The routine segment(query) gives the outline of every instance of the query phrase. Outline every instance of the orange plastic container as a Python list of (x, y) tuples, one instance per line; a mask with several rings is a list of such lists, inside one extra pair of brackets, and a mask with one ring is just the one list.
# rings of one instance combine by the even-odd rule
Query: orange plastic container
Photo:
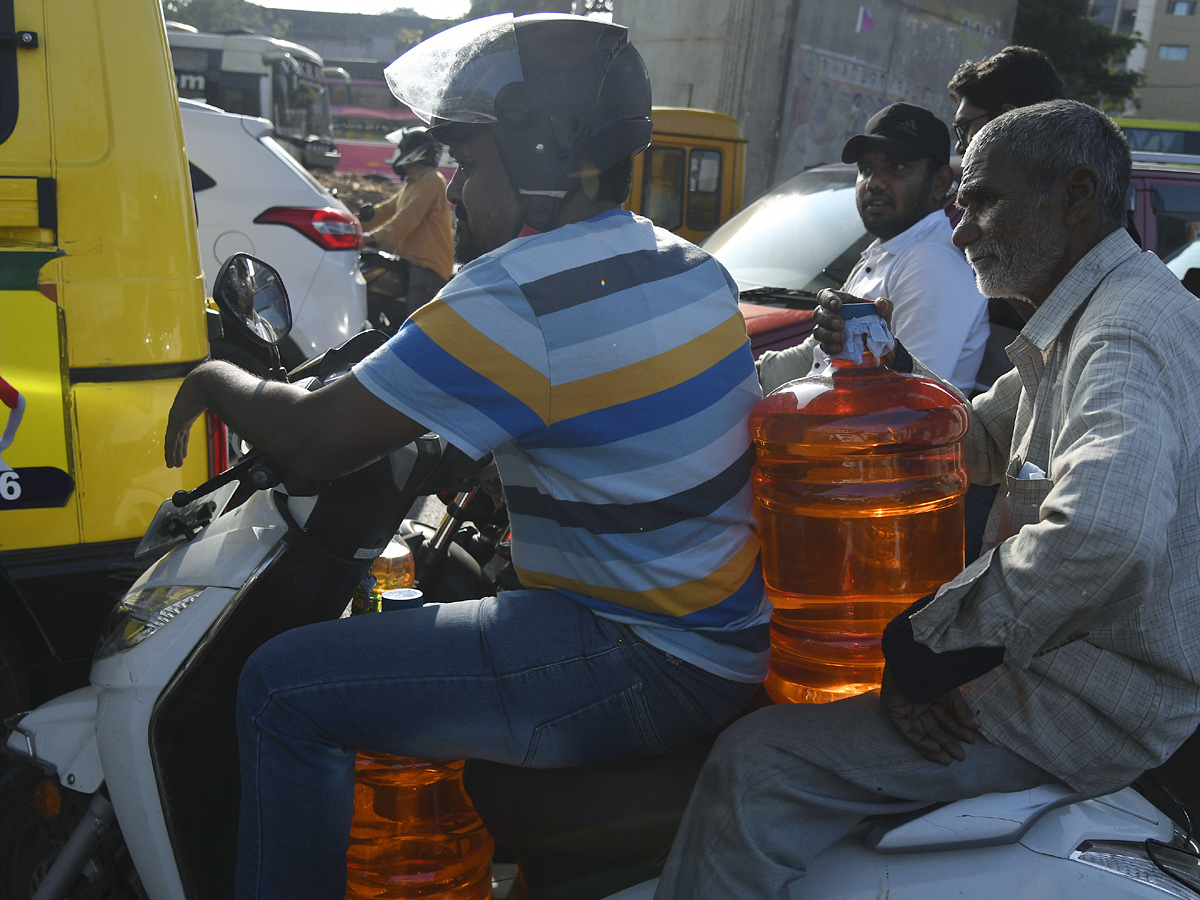
[[(421, 897), (442, 900), (490, 900), (492, 892), (491, 868), (494, 842), (467, 796), (462, 779), (464, 761), (416, 759), (392, 755), (359, 753), (356, 758), (355, 804), (347, 860), (347, 900), (414, 900)], [(353, 613), (379, 612), (382, 592), (414, 585), (412, 555), (399, 537), (377, 559), (355, 598)]]
[(347, 900), (408, 900), (412, 898), (437, 898), (441, 900), (488, 900), (492, 893), (491, 867), (494, 843), (464, 790), (462, 779), (464, 762), (409, 759), (405, 757), (361, 754), (356, 758), (355, 810), (347, 859)]
[[(957, 575), (964, 565), (964, 498), (968, 483), (961, 442), (968, 424), (968, 408), (958, 396), (931, 378), (895, 372), (882, 364), (858, 337), (862, 361), (854, 362), (848, 349), (810, 375), (779, 387), (755, 406), (749, 423), (757, 457), (752, 479), (760, 525), (764, 578), (773, 607), (767, 692), (777, 702), (828, 702), (878, 687), (884, 664), (879, 642), (884, 626), (900, 611)], [(842, 311), (849, 331), (855, 320), (883, 325), (870, 304), (847, 304)]]

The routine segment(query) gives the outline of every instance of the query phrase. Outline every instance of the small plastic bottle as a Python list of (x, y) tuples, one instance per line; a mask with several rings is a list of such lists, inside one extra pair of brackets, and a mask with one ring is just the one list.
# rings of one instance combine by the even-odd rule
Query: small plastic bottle
[[(432, 760), (358, 752), (356, 759), (355, 807), (347, 856), (347, 900), (411, 900), (416, 897), (443, 900), (489, 900), (492, 893), (491, 866), (494, 842), (467, 796), (462, 779), (464, 760)], [(404, 540), (395, 539), (373, 565), (371, 573), (360, 588), (362, 603), (356, 602), (353, 612), (411, 608), (420, 605), (420, 592), (413, 589), (412, 557)]]
[(370, 571), (357, 588), (353, 597), (351, 610), (354, 615), (382, 611), (381, 600), (383, 594), (392, 589), (411, 588), (415, 579), (415, 566), (412, 552), (403, 537), (395, 536), (373, 563)]
[(846, 304), (841, 311), (851, 338), (841, 353), (807, 376), (779, 387), (755, 405), (749, 427), (757, 454), (752, 480), (760, 526), (764, 577), (773, 607), (767, 692), (777, 702), (828, 702), (878, 687), (883, 667), (880, 639), (883, 627), (900, 611), (957, 575), (964, 565), (964, 499), (968, 481), (961, 443), (970, 417), (965, 402), (934, 379), (895, 372), (879, 361), (891, 344), (891, 335), (871, 303)]

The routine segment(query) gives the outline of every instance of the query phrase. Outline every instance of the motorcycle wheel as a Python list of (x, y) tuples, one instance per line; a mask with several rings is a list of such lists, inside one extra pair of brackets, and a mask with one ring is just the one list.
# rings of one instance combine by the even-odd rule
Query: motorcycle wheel
[[(10, 769), (0, 780), (0, 893), (0, 900), (30, 900), (88, 807), (89, 796), (62, 788), (62, 809), (53, 819), (44, 819), (34, 806), (34, 791), (45, 778), (40, 770), (27, 765), (19, 765)], [(67, 895), (71, 900), (146, 900), (146, 896), (117, 825), (113, 824), (102, 840), (93, 859), (95, 866), (86, 877), (81, 874)]]

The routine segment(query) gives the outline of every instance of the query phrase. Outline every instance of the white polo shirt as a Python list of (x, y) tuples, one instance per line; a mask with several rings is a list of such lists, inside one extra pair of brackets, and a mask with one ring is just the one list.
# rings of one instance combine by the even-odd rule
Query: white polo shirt
[(989, 333), (987, 301), (976, 286), (974, 273), (961, 251), (951, 243), (952, 227), (944, 211), (939, 209), (888, 241), (875, 240), (863, 251), (862, 259), (842, 289), (864, 299), (888, 298), (894, 303), (892, 330), (908, 351), (936, 374), (948, 380), (969, 396), (977, 388), (976, 379)]

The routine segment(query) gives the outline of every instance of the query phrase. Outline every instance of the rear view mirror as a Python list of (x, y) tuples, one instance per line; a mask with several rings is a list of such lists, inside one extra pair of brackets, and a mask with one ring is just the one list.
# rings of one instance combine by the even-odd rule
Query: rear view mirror
[(243, 253), (237, 253), (225, 261), (214, 282), (213, 297), (222, 312), (254, 342), (267, 346), (275, 346), (287, 336), (292, 326), (291, 311), (285, 288), (277, 271), (262, 261)]

